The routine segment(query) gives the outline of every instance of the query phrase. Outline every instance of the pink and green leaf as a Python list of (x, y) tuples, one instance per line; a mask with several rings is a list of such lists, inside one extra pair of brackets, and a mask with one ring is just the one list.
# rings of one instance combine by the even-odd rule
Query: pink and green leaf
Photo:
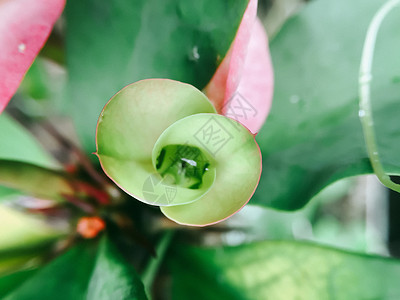
[(272, 102), (273, 86), (273, 74), (272, 65), (269, 52), (267, 35), (260, 21), (256, 16), (257, 6), (257, 0), (250, 0), (240, 25), (236, 36), (228, 53), (205, 89), (207, 95), (216, 107), (218, 112), (230, 117), (238, 121), (252, 132), (257, 133), (263, 124), (268, 114)]
[(3, 111), (9, 101), (16, 91), (22, 79), (47, 39), (55, 22), (60, 15), (65, 4), (65, 0), (0, 0), (0, 113)]

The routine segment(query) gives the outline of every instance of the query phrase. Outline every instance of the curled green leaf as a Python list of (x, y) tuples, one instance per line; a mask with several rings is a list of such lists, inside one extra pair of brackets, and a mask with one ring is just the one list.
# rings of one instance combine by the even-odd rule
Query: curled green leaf
[(114, 96), (104, 108), (99, 119), (96, 136), (97, 142), (97, 154), (103, 169), (114, 182), (130, 195), (143, 202), (162, 207), (162, 212), (169, 218), (181, 224), (202, 226), (221, 221), (239, 210), (251, 197), (257, 185), (261, 171), (261, 158), (259, 149), (253, 135), (241, 124), (224, 116), (216, 114), (215, 109), (205, 95), (192, 86), (180, 82), (164, 79), (148, 79), (129, 85)]
[[(221, 115), (213, 114), (199, 114), (182, 119), (175, 123), (164, 132), (159, 140), (173, 144), (180, 144), (185, 143), (197, 146), (213, 158), (209, 168), (215, 172), (215, 180), (209, 190), (198, 200), (190, 204), (166, 207), (161, 208), (162, 212), (171, 219), (182, 224), (203, 226), (218, 222), (230, 216), (242, 208), (248, 201), (254, 192), (261, 174), (261, 157), (259, 149), (253, 135), (244, 127), (235, 121)], [(160, 147), (158, 141), (154, 151), (158, 152)]]
[[(189, 198), (176, 198), (172, 204), (168, 197), (158, 196), (157, 192), (152, 189), (164, 189), (165, 182), (153, 165), (152, 158), (153, 148), (157, 140), (164, 130), (178, 120), (187, 116), (203, 112), (215, 112), (214, 108), (207, 98), (202, 93), (192, 86), (175, 81), (163, 79), (142, 80), (127, 86), (113, 97), (105, 107), (99, 118), (96, 137), (97, 143), (97, 153), (104, 171), (119, 187), (132, 196), (143, 202), (154, 205), (182, 204), (195, 200), (199, 195), (183, 187), (176, 187), (181, 192), (186, 194)], [(171, 193), (175, 192), (175, 186), (171, 186)]]

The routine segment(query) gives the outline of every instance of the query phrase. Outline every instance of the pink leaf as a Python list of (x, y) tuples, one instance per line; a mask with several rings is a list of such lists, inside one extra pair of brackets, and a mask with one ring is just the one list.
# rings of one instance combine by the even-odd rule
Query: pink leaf
[(65, 0), (0, 0), (0, 113), (2, 112), (12, 96), (16, 91), (22, 79), (47, 39), (55, 22), (60, 15), (65, 4)]
[(268, 45), (268, 40), (263, 26), (256, 16), (257, 4), (257, 0), (250, 0), (235, 38), (228, 53), (214, 75), (212, 79), (205, 89), (207, 95), (216, 107), (217, 111), (240, 122), (253, 133), (257, 133), (263, 124), (268, 114), (271, 105), (273, 89), (273, 74)]

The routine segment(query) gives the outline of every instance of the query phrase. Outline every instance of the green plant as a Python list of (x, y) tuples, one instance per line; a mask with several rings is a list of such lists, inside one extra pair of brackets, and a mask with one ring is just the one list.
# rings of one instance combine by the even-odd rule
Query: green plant
[[(399, 260), (365, 253), (364, 222), (353, 215), (341, 225), (332, 208), (328, 216), (322, 213), (326, 207), (335, 207), (343, 214), (343, 198), (355, 184), (353, 179), (330, 185), (341, 179), (375, 172), (389, 188), (399, 189), (390, 176), (400, 175), (399, 145), (400, 129), (398, 122), (400, 82), (400, 65), (396, 55), (400, 49), (398, 0), (389, 1), (382, 9), (380, 1), (312, 1), (286, 22), (269, 44), (274, 68), (274, 80), (267, 40), (261, 20), (256, 17), (257, 1), (237, 0), (198, 1), (172, 0), (108, 1), (68, 0), (60, 21), (53, 27), (63, 10), (65, 1), (29, 0), (5, 0), (0, 3), (0, 112), (0, 139), (0, 299), (259, 299), (397, 299), (400, 295), (396, 281), (400, 272)], [(343, 240), (349, 240), (356, 252), (337, 249)], [(386, 13), (393, 11), (383, 23), (373, 52), (377, 30)], [(336, 248), (314, 243), (329, 240)]]

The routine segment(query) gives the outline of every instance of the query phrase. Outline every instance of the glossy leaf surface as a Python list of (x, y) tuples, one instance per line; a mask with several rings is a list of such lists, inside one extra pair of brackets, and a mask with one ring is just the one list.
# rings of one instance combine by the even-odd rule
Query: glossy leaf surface
[(114, 299), (123, 300), (143, 300), (147, 299), (145, 294), (143, 285), (133, 269), (120, 255), (108, 239), (103, 238), (97, 250), (95, 245), (85, 244), (77, 246), (62, 255), (40, 270), (32, 277), (24, 283), (21, 287), (10, 294), (7, 300), (16, 299), (20, 300), (31, 299), (40, 293), (40, 299), (54, 299), (55, 294), (59, 300), (73, 299), (102, 300)]
[[(257, 137), (263, 156), (263, 172), (258, 189), (250, 203), (286, 210), (298, 209), (303, 206), (324, 187), (338, 179), (372, 172), (366, 149), (358, 112), (358, 76), (361, 54), (365, 36), (370, 21), (381, 5), (382, 1), (332, 1), (323, 0), (310, 3), (296, 16), (289, 20), (271, 44), (271, 52), (275, 69), (275, 97), (271, 112), (265, 125)], [(384, 22), (378, 37), (374, 63), (372, 71), (372, 106), (379, 150), (385, 171), (391, 174), (400, 174), (400, 161), (399, 157), (400, 137), (399, 113), (400, 109), (400, 85), (398, 79), (400, 75), (400, 37), (398, 29), (400, 25), (400, 9), (396, 8)]]
[(118, 91), (128, 84), (145, 78), (168, 78), (189, 83), (200, 89), (208, 83), (220, 62), (228, 50), (233, 40), (247, 4), (248, 0), (208, 0), (199, 2), (182, 0), (169, 0), (165, 1), (151, 0), (132, 1), (128, 0), (106, 1), (83, 0), (85, 1), (69, 1), (66, 8), (67, 24), (67, 64), (69, 71), (69, 107), (86, 150), (93, 152), (95, 127), (99, 112), (109, 99)]
[(268, 241), (234, 247), (214, 248), (207, 249), (182, 247), (174, 250), (175, 256), (171, 263), (173, 278), (173, 299), (236, 299), (272, 300), (301, 299), (315, 300), (330, 299), (344, 300), (351, 299), (397, 299), (400, 295), (400, 290), (397, 279), (400, 275), (400, 261), (392, 259), (351, 253), (300, 242), (280, 242)]

